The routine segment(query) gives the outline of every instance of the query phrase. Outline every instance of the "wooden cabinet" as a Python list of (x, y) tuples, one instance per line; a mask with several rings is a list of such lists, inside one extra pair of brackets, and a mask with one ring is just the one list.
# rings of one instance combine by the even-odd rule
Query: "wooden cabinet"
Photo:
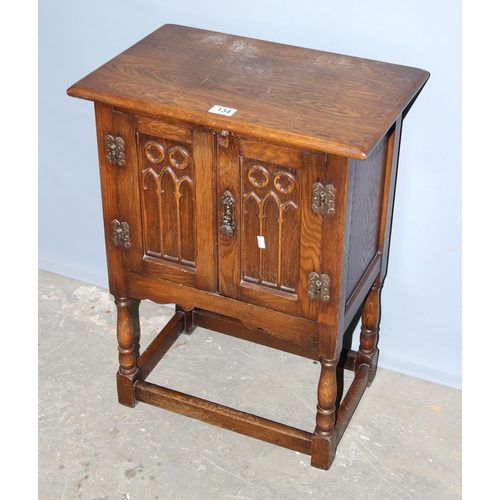
[[(105, 234), (110, 290), (116, 300), (118, 315), (119, 371), (117, 375), (119, 401), (130, 407), (141, 401), (185, 414), (311, 455), (312, 466), (329, 469), (337, 445), (363, 393), (376, 373), (380, 291), (386, 274), (391, 221), (402, 119), (430, 75), (422, 70), (171, 25), (165, 25), (71, 87), (67, 94), (95, 101)], [(310, 431), (299, 430), (149, 383), (146, 378), (182, 332), (192, 332), (198, 325), (321, 362), (316, 423)], [(138, 352), (135, 326), (141, 299), (177, 304), (177, 313), (144, 352)], [(359, 349), (342, 352), (343, 334), (361, 315), (362, 321)], [(343, 368), (356, 371), (354, 381), (339, 406), (336, 373), (340, 362)]]

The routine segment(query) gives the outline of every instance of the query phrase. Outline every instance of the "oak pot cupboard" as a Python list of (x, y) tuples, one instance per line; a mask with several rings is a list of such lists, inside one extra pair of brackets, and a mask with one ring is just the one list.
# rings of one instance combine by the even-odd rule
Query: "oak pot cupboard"
[[(423, 70), (175, 25), (164, 25), (72, 86), (67, 94), (95, 102), (97, 136), (110, 293), (116, 298), (119, 354), (118, 402), (131, 407), (145, 402), (310, 455), (313, 467), (329, 469), (338, 443), (366, 387), (373, 381), (377, 368), (381, 289), (386, 275), (396, 175), (402, 120), (430, 75)], [(298, 429), (148, 382), (147, 377), (181, 334), (194, 332), (196, 325), (318, 361), (321, 367), (318, 383), (316, 417), (309, 430)], [(138, 349), (138, 304), (145, 299), (177, 306), (173, 317), (143, 353)], [(344, 333), (362, 317), (359, 348), (344, 347)], [(354, 370), (354, 380), (344, 395), (337, 389), (340, 369)]]

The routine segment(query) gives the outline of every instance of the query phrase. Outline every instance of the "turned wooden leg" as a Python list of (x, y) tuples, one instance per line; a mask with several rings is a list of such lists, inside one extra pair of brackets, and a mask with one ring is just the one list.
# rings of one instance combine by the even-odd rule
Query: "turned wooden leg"
[(378, 356), (379, 352), (377, 346), (379, 333), (380, 317), (380, 299), (382, 283), (376, 281), (372, 287), (368, 295), (362, 310), (362, 320), (360, 338), (360, 346), (356, 358), (356, 367), (366, 364), (370, 366), (369, 380), (368, 384), (369, 386), (375, 377), (377, 368)]
[(182, 333), (189, 334), (193, 333), (196, 328), (196, 326), (194, 323), (193, 318), (194, 310), (186, 310), (181, 307), (177, 305), (176, 306), (176, 312), (179, 312), (185, 315), (185, 325), (184, 332)]
[(336, 371), (338, 360), (332, 360), (320, 359), (321, 363), (321, 373), (318, 388), (318, 400), (316, 420), (316, 427), (312, 438), (311, 451), (311, 465), (315, 467), (328, 470), (332, 463), (335, 455), (336, 443), (336, 428), (335, 430), (337, 389)]
[(140, 372), (137, 366), (137, 358), (135, 344), (134, 315), (137, 316), (138, 310), (138, 304), (129, 298), (116, 298), (115, 302), (117, 309), (117, 331), (119, 358), (119, 370), (117, 374), (117, 379), (118, 399), (120, 403), (130, 407), (134, 407), (136, 403), (133, 391), (133, 384), (140, 376)]
[(140, 346), (141, 332), (140, 327), (139, 308), (141, 301), (137, 299), (131, 299), (130, 311), (134, 332), (134, 346), (135, 350), (136, 360), (140, 357)]

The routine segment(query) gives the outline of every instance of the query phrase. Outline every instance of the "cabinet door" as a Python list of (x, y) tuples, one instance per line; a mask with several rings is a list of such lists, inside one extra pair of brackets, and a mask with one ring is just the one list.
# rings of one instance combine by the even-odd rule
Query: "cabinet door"
[[(317, 305), (307, 297), (308, 276), (311, 272), (320, 270), (320, 257), (322, 217), (312, 211), (313, 184), (324, 178), (324, 157), (286, 148), (244, 140), (231, 139), (226, 147), (219, 146), (219, 222), (221, 226), (219, 237), (219, 285), (221, 293), (238, 299), (284, 312), (314, 319)], [(233, 225), (233, 231), (226, 232), (223, 227), (230, 220)]]
[(142, 233), (142, 255), (139, 271), (148, 274), (210, 291), (215, 289), (216, 281), (214, 228), (215, 224), (213, 209), (215, 197), (214, 160), (214, 134), (171, 124), (136, 118), (135, 128), (136, 132), (138, 167), (137, 171)]

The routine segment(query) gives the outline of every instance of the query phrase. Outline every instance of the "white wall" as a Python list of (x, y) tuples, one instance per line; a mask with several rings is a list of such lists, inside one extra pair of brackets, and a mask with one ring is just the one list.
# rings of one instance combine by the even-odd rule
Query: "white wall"
[(430, 71), (431, 77), (404, 123), (388, 276), (382, 298), (383, 313), (380, 344), (380, 366), (454, 387), (461, 387), (461, 5), (457, 0), (376, 0), (310, 0), (304, 1), (266, 0), (215, 2), (196, 0), (144, 1), (126, 0), (87, 0), (81, 3), (62, 0), (40, 0), (39, 8), (39, 267), (51, 271), (101, 286), (107, 286), (93, 111), (93, 103), (67, 97), (65, 91), (69, 86), (161, 25), (172, 23), (412, 66)]

